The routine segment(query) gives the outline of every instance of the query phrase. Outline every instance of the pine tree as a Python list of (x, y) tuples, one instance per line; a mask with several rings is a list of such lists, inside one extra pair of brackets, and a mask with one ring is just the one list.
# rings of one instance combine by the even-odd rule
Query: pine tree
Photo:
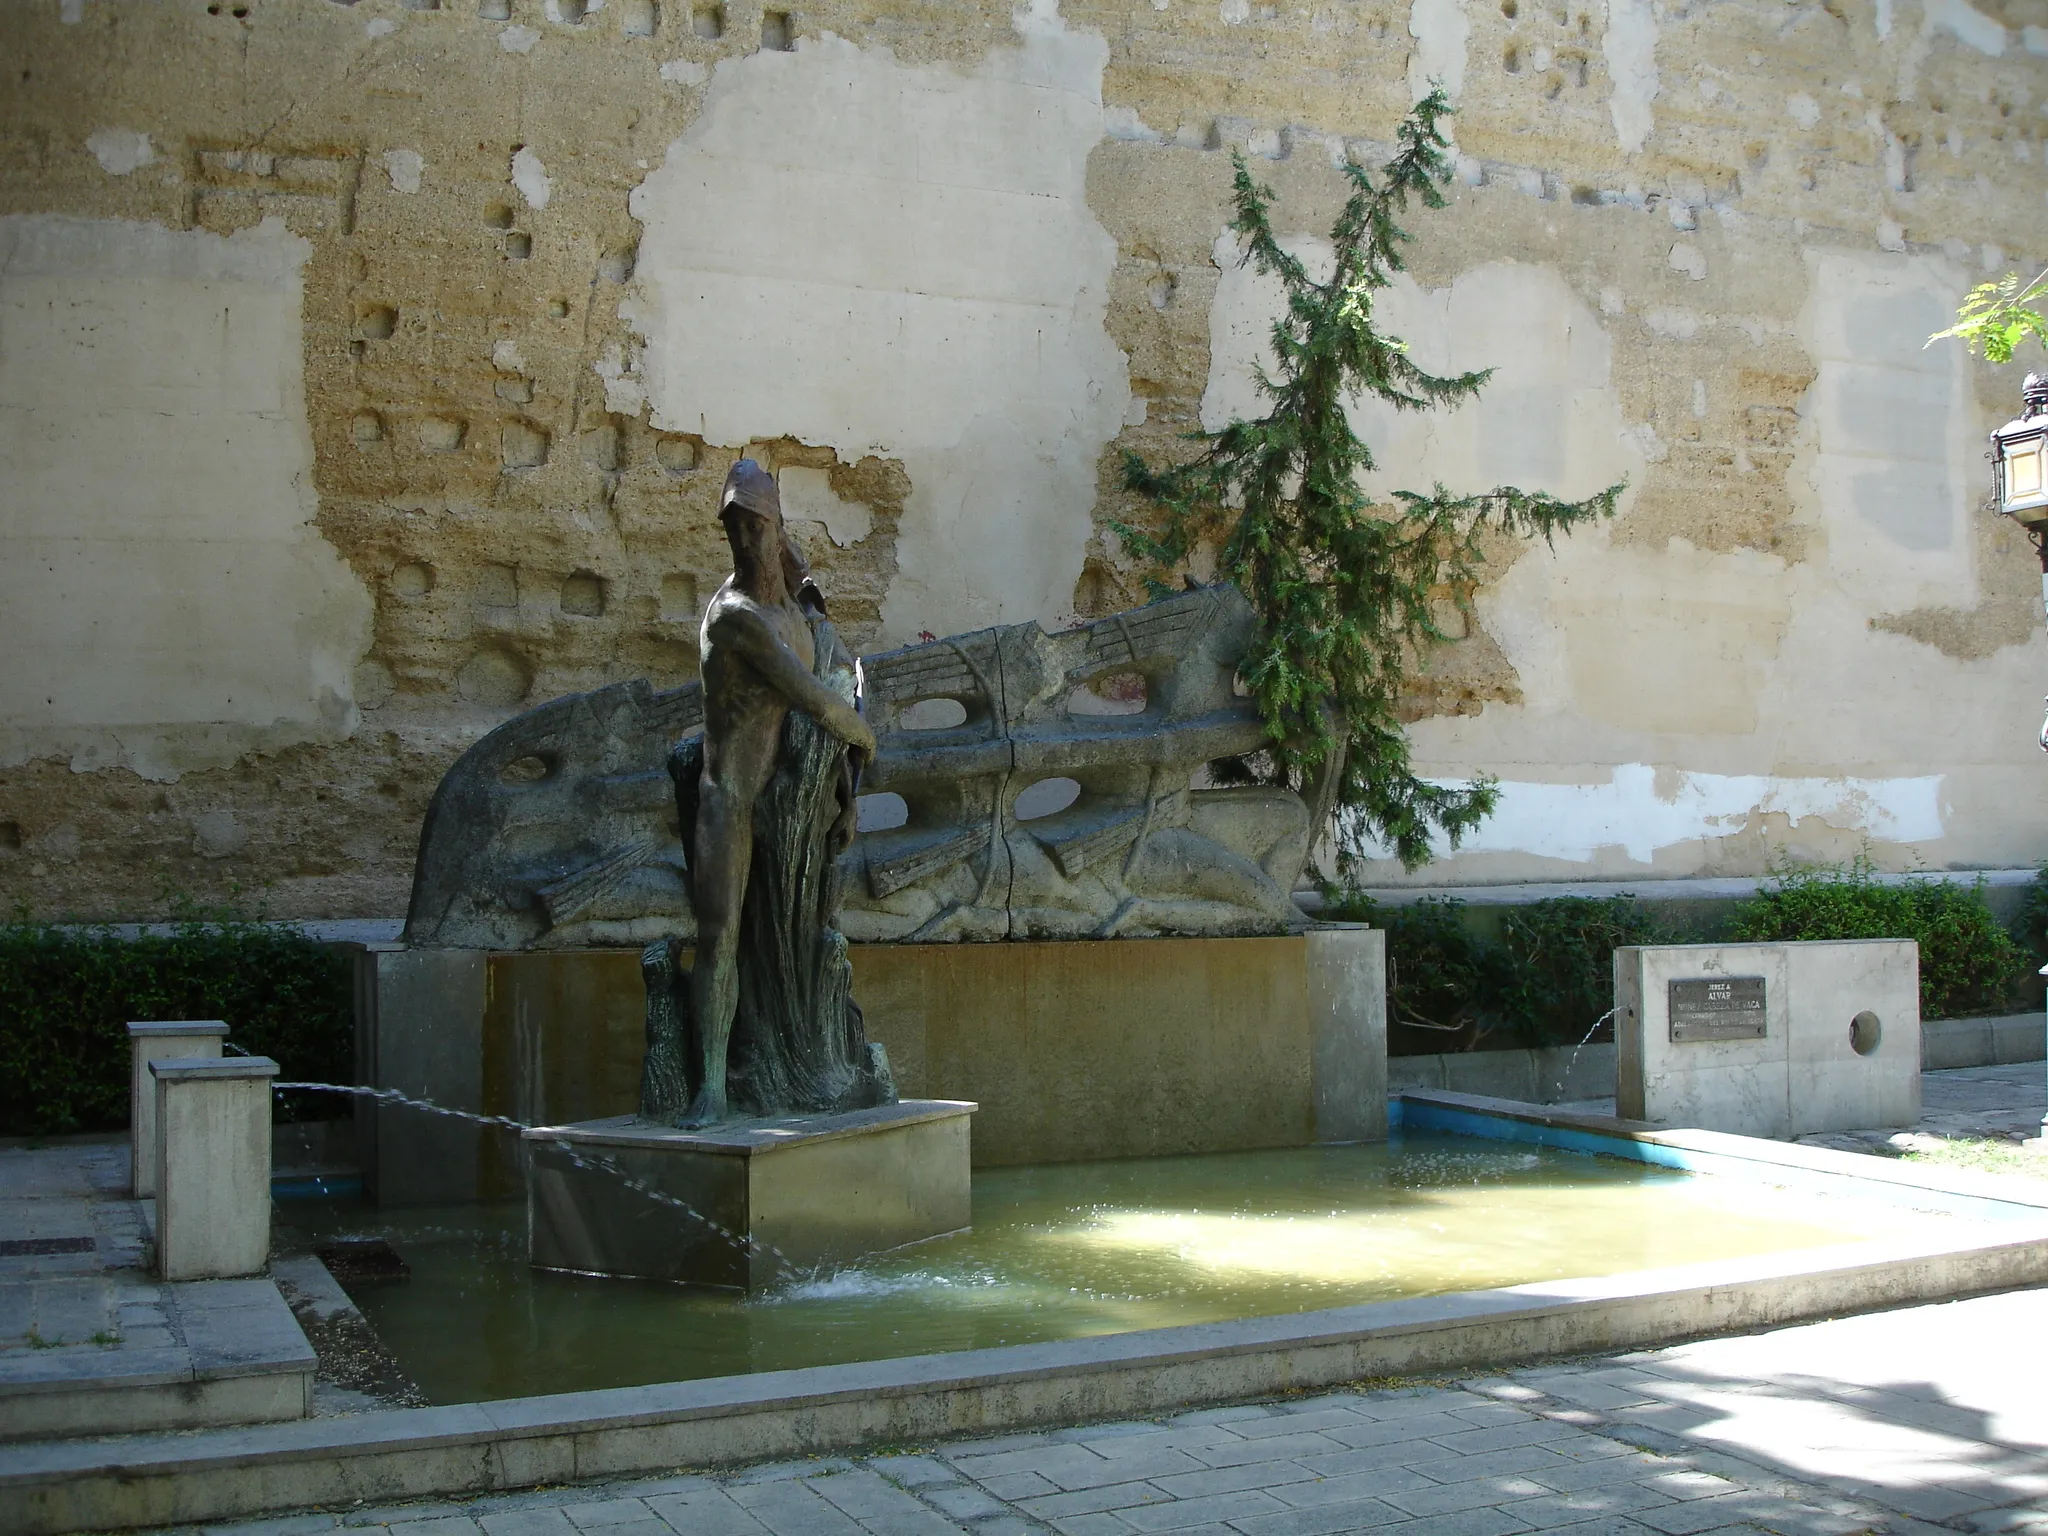
[(1441, 209), (1450, 168), (1438, 122), (1451, 111), (1439, 87), (1418, 102), (1399, 127), (1399, 148), (1377, 178), (1356, 163), (1344, 167), (1352, 188), (1332, 231), (1334, 270), (1320, 283), (1276, 240), (1267, 211), (1273, 197), (1234, 155), (1234, 228), (1256, 270), (1279, 278), (1287, 306), (1271, 330), (1275, 368), (1258, 374), (1268, 413), (1191, 437), (1206, 449), (1191, 462), (1161, 470), (1127, 454), (1125, 485), (1159, 508), (1153, 527), (1115, 526), (1129, 549), (1158, 568), (1148, 581), (1156, 593), (1197, 547), (1216, 547), (1218, 576), (1236, 583), (1261, 618), (1260, 633), (1240, 672), (1267, 725), (1269, 746), (1232, 766), (1237, 779), (1297, 788), (1330, 823), (1341, 876), (1383, 846), (1412, 868), (1426, 862), (1439, 834), (1453, 847), (1496, 806), (1498, 786), (1487, 777), (1462, 787), (1430, 783), (1414, 774), (1397, 710), (1404, 679), (1427, 646), (1447, 639), (1431, 617), (1431, 595), (1447, 586), (1468, 613), (1487, 532), (1553, 539), (1558, 532), (1614, 511), (1622, 483), (1578, 503), (1504, 486), (1477, 496), (1396, 491), (1393, 505), (1373, 505), (1359, 486), (1376, 461), (1346, 414), (1347, 401), (1367, 394), (1411, 412), (1454, 406), (1475, 398), (1492, 370), (1437, 377), (1415, 367), (1401, 341), (1374, 328), (1374, 298), (1403, 267), (1400, 247), (1409, 237), (1394, 221), (1411, 199)]

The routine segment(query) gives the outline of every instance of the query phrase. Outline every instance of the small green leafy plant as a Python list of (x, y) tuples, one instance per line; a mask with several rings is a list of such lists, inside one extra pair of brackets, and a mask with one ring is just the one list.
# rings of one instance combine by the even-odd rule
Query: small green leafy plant
[(1332, 832), (1340, 875), (1388, 847), (1410, 868), (1427, 861), (1439, 834), (1453, 847), (1497, 805), (1498, 789), (1490, 778), (1463, 785), (1431, 783), (1414, 773), (1398, 712), (1404, 681), (1421, 649), (1447, 639), (1432, 616), (1431, 603), (1444, 589), (1468, 612), (1488, 534), (1546, 538), (1615, 511), (1621, 483), (1578, 503), (1504, 486), (1476, 496), (1398, 491), (1392, 506), (1372, 504), (1359, 485), (1376, 461), (1351, 424), (1347, 406), (1366, 395), (1408, 412), (1452, 407), (1477, 396), (1491, 370), (1437, 377), (1414, 365), (1403, 342), (1376, 329), (1374, 300), (1403, 267), (1398, 217), (1411, 201), (1441, 209), (1451, 169), (1439, 123), (1451, 110), (1440, 88), (1420, 100), (1398, 128), (1398, 149), (1377, 178), (1357, 163), (1344, 166), (1351, 191), (1331, 232), (1333, 269), (1322, 281), (1277, 239), (1268, 212), (1274, 193), (1254, 182), (1241, 156), (1234, 157), (1233, 225), (1255, 269), (1280, 281), (1286, 308), (1271, 330), (1274, 366), (1257, 377), (1268, 412), (1195, 437), (1205, 450), (1191, 462), (1160, 470), (1128, 454), (1125, 484), (1160, 511), (1153, 527), (1116, 526), (1128, 549), (1154, 566), (1155, 596), (1179, 584), (1165, 580), (1199, 548), (1216, 549), (1218, 575), (1238, 586), (1262, 622), (1239, 671), (1267, 726), (1267, 749), (1233, 763), (1238, 778), (1301, 789)]
[(1927, 346), (1946, 338), (1961, 339), (1972, 354), (1980, 354), (1989, 362), (2001, 365), (2010, 361), (2018, 347), (2030, 336), (2048, 348), (2048, 320), (2037, 306), (2048, 300), (2048, 269), (2022, 287), (2018, 272), (2008, 272), (2002, 279), (1973, 287), (1958, 309), (1957, 324), (1928, 338)]
[[(65, 927), (21, 917), (0, 924), (0, 1135), (36, 1135), (116, 1129), (127, 1124), (130, 1052), (125, 1023), (153, 1019), (219, 1019), (228, 1023), (230, 1042), (250, 1054), (273, 1056), (287, 1079), (345, 1083), (351, 1080), (353, 1047), (349, 967), (345, 955), (290, 926), (264, 923), (234, 908), (204, 909), (174, 898), (172, 933), (128, 939), (106, 927)], [(284, 1118), (334, 1115), (341, 1102), (325, 1094), (285, 1096)]]
[(2026, 953), (2003, 928), (1984, 901), (1982, 881), (1967, 887), (1932, 877), (1884, 882), (1866, 854), (1845, 865), (1784, 865), (1775, 871), (1772, 886), (1737, 906), (1729, 921), (1728, 939), (1735, 942), (1846, 939), (1913, 939), (1918, 945), (1922, 1018), (1940, 1019), (1990, 1011), (2009, 1005), (2030, 968)]

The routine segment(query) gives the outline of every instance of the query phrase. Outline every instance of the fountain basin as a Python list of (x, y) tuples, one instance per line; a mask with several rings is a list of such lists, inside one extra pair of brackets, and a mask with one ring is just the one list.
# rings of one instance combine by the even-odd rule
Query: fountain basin
[[(1464, 1095), (1407, 1093), (1395, 1102), (1397, 1123), (1457, 1119), (1466, 1135), (1525, 1146), (1568, 1143), (1613, 1159), (1687, 1168), (1751, 1187), (1800, 1186), (1809, 1194), (1894, 1206), (1908, 1234), (1692, 1263), (1267, 1315), (824, 1365), (373, 1413), (221, 1432), (16, 1446), (0, 1472), (0, 1527), (26, 1535), (206, 1521), (352, 1499), (391, 1500), (727, 1464), (972, 1433), (1177, 1411), (1190, 1406), (1397, 1376), (1469, 1370), (1545, 1356), (1645, 1347), (1697, 1336), (2048, 1282), (2048, 1198), (1987, 1177), (1713, 1133), (1673, 1132)], [(514, 1340), (525, 1323), (519, 1298), (471, 1290), (469, 1331)], [(576, 1282), (619, 1297), (636, 1282)], [(523, 1244), (512, 1245), (507, 1267), (524, 1273)], [(1921, 1223), (1914, 1210), (1950, 1218)]]

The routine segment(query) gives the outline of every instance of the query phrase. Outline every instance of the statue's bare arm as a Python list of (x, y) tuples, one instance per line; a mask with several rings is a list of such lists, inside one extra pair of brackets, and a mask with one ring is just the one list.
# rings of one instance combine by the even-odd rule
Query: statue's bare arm
[(733, 604), (715, 618), (709, 637), (746, 660), (760, 677), (784, 697), (790, 705), (812, 716), (830, 733), (858, 752), (872, 756), (877, 746), (872, 731), (853, 707), (820, 681), (757, 611)]

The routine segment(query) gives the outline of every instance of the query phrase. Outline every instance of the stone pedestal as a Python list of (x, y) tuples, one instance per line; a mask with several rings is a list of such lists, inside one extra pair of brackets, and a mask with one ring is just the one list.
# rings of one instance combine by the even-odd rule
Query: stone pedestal
[(1917, 947), (1912, 941), (1872, 940), (1626, 947), (1614, 950), (1617, 1107), (1623, 1117), (1674, 1126), (1784, 1139), (1820, 1132), (1912, 1126), (1919, 1118), (1921, 1057)]
[(228, 1027), (224, 1021), (129, 1021), (127, 1028), (131, 1043), (131, 1190), (137, 1198), (156, 1195), (156, 1090), (149, 1069), (150, 1062), (220, 1057)]
[(645, 1124), (630, 1116), (527, 1130), (522, 1137), (527, 1177), (530, 1261), (539, 1268), (755, 1289), (819, 1264), (847, 1261), (970, 1226), (970, 1119), (977, 1105), (958, 1101), (913, 1100), (848, 1114), (741, 1121), (693, 1132)]
[(160, 1278), (177, 1281), (223, 1279), (261, 1273), (268, 1261), (270, 1233), (271, 1083), (278, 1074), (277, 1064), (267, 1056), (156, 1061), (149, 1066), (155, 1083), (157, 1132), (156, 1265)]

